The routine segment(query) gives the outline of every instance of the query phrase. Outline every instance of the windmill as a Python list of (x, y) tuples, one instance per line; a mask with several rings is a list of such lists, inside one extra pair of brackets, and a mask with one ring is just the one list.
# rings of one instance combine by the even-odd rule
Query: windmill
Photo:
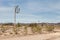
[(17, 15), (20, 11), (19, 5), (17, 5), (16, 7), (15, 5), (14, 14), (14, 27), (16, 27), (16, 13)]

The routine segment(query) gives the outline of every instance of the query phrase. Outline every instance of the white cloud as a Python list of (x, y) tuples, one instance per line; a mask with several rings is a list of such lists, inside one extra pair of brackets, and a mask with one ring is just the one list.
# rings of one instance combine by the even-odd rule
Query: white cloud
[(53, 11), (58, 12), (56, 11), (60, 10), (60, 3), (56, 2), (58, 3), (52, 3), (50, 2), (46, 4), (38, 2), (33, 1), (35, 2), (27, 2), (25, 5), (26, 9), (30, 11), (29, 12), (33, 13), (40, 12), (55, 12)]
[(0, 13), (6, 13), (11, 12), (15, 9), (12, 7), (0, 7)]
[(0, 7), (0, 18), (1, 20), (10, 19), (13, 17), (14, 10), (13, 9), (15, 8), (11, 7)]
[[(39, 2), (28, 2), (28, 4), (27, 2), (25, 6), (30, 12), (34, 13), (39, 12), (45, 12), (52, 11), (52, 8), (49, 8), (49, 5), (47, 5), (43, 3), (43, 4)], [(45, 8), (45, 6), (46, 6), (46, 7)]]

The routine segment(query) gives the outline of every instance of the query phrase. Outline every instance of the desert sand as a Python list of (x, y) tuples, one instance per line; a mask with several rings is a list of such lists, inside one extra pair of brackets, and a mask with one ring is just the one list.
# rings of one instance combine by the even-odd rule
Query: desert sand
[(13, 32), (13, 28), (10, 28), (5, 31), (5, 32), (0, 34), (0, 40), (60, 40), (60, 29), (55, 28), (53, 31), (49, 32), (42, 30), (42, 32), (40, 33), (33, 33), (31, 27), (28, 27), (27, 29), (27, 34), (26, 36), (24, 32), (26, 32), (26, 30), (23, 28), (26, 26), (24, 26), (20, 27), (21, 28), (17, 27), (19, 28), (18, 33), (19, 34), (10, 33)]
[(0, 40), (60, 40), (60, 32), (55, 32), (57, 33), (53, 33), (41, 34), (32, 35), (22, 36), (10, 36), (12, 37), (7, 36), (6, 38), (2, 37), (4, 36), (0, 37)]

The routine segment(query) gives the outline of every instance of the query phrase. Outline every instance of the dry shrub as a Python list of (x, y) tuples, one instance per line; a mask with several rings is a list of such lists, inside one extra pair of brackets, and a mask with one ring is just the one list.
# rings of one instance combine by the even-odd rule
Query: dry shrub
[(54, 26), (48, 25), (45, 27), (47, 32), (48, 30), (50, 32), (54, 30)]
[(34, 33), (38, 32), (36, 33), (41, 33), (42, 28), (40, 26), (39, 27), (37, 23), (32, 24), (28, 25), (32, 28), (32, 32)]
[(13, 27), (13, 30), (15, 34), (18, 34), (18, 32), (20, 28), (21, 27), (23, 27), (19, 24), (21, 23), (17, 23), (16, 27)]
[(42, 31), (42, 27), (38, 26), (37, 29), (38, 33), (41, 33)]
[(1, 29), (1, 30), (3, 33), (7, 30), (6, 27), (5, 28), (2, 24)]

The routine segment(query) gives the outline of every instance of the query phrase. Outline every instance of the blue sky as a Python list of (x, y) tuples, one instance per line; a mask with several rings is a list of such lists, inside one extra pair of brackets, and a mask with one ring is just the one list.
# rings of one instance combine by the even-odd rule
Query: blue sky
[(3, 23), (14, 22), (14, 18), (13, 20), (14, 16), (14, 7), (17, 5), (19, 5), (20, 9), (21, 9), (19, 14), (15, 14), (18, 16), (16, 16), (17, 18), (17, 22), (24, 23), (38, 22), (46, 22), (53, 23), (60, 22), (60, 0), (0, 0), (0, 23)]

